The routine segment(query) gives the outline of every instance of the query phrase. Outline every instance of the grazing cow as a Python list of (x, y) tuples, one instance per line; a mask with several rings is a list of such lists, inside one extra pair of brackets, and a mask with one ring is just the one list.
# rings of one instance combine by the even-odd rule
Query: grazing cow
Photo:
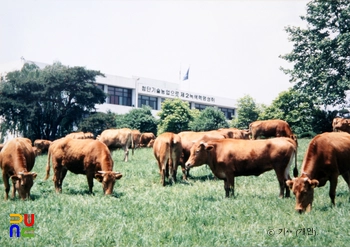
[(5, 144), (0, 144), (0, 151), (1, 151), (4, 145)]
[(37, 150), (37, 154), (40, 155), (44, 153), (48, 152), (49, 147), (52, 142), (48, 140), (40, 139), (38, 139), (34, 141), (34, 148), (35, 146)]
[[(139, 146), (140, 141), (141, 133), (139, 130), (133, 129), (135, 130), (132, 130), (133, 141), (135, 149), (136, 148), (140, 147)], [(134, 149), (132, 149), (132, 154), (134, 154)], [(131, 146), (128, 147), (131, 148)]]
[(324, 186), (329, 179), (330, 185), (329, 195), (331, 199), (331, 203), (335, 206), (335, 199), (338, 176), (341, 175), (344, 179), (350, 188), (350, 136), (348, 133), (340, 132), (330, 132), (321, 134), (314, 137), (309, 144), (303, 162), (301, 170), (301, 176), (292, 180), (288, 180), (286, 183), (292, 190), (296, 197), (296, 204), (295, 209), (300, 213), (307, 211), (307, 212), (311, 211), (312, 203), (313, 202), (314, 188)]
[(112, 194), (114, 185), (116, 180), (122, 177), (121, 173), (113, 171), (113, 161), (109, 150), (106, 145), (99, 141), (90, 139), (80, 139), (62, 138), (53, 142), (49, 148), (45, 180), (49, 179), (50, 167), (50, 161), (52, 158), (52, 164), (54, 172), (53, 182), (54, 181), (56, 192), (62, 192), (62, 183), (68, 170), (76, 174), (85, 174), (87, 178), (89, 189), (89, 193), (92, 193), (93, 182), (93, 178), (97, 179), (98, 181), (102, 183), (104, 194)]
[(104, 130), (98, 138), (98, 140), (107, 145), (107, 147), (111, 150), (115, 148), (123, 148), (124, 152), (124, 159), (123, 159), (126, 163), (128, 160), (129, 148), (131, 145), (132, 149), (132, 153), (134, 149), (133, 137), (132, 134), (131, 129), (127, 128), (123, 128), (121, 129), (110, 129)]
[(252, 122), (249, 126), (249, 130), (251, 133), (252, 137), (255, 141), (258, 137), (263, 136), (267, 138), (272, 137), (287, 137), (291, 138), (296, 141), (297, 141), (296, 137), (293, 133), (288, 123), (285, 121), (279, 119), (276, 119), (272, 120), (265, 120)]
[(150, 147), (148, 146), (151, 141), (156, 139), (155, 135), (151, 132), (146, 132), (141, 134), (139, 143), (140, 147)]
[(237, 139), (242, 139), (249, 140), (250, 138), (250, 134), (251, 134), (249, 130), (245, 130), (234, 128), (229, 128), (229, 129), (232, 133), (232, 137), (230, 138)]
[(332, 126), (333, 126), (333, 130), (334, 132), (338, 132), (340, 131), (350, 133), (350, 119), (338, 118), (337, 119), (333, 119)]
[(0, 153), (0, 166), (2, 170), (2, 174), (5, 190), (5, 200), (7, 200), (9, 191), (10, 191), (9, 178), (11, 178), (13, 185), (12, 197), (15, 197), (16, 190), (18, 190), (19, 196), (22, 200), (30, 198), (30, 190), (33, 185), (33, 180), (36, 178), (37, 174), (31, 171), (34, 165), (35, 161), (35, 155), (33, 151), (32, 144), (30, 140), (26, 138), (15, 138), (5, 143), (5, 144)]
[[(193, 144), (205, 136), (208, 138), (220, 139), (224, 139), (226, 137), (219, 131), (206, 131), (200, 132), (188, 131), (184, 131), (177, 134), (180, 136), (183, 150), (183, 156), (181, 159), (181, 165), (185, 170), (185, 163), (188, 159), (190, 155), (190, 151)], [(187, 176), (189, 176), (189, 169), (187, 169), (186, 176), (184, 179), (187, 179)]]
[(165, 177), (168, 177), (169, 183), (176, 182), (176, 175), (178, 166), (182, 153), (181, 138), (176, 134), (169, 132), (165, 132), (157, 137), (154, 142), (153, 148), (153, 152), (156, 159), (158, 163), (159, 169), (161, 176), (161, 182), (164, 187), (165, 185)]
[(73, 132), (71, 133), (66, 135), (65, 137), (75, 139), (93, 139), (94, 137), (93, 133), (89, 132), (83, 133), (85, 132)]
[(236, 176), (248, 176), (253, 175), (257, 176), (265, 172), (273, 169), (276, 173), (280, 188), (280, 197), (284, 197), (284, 190), (286, 198), (290, 196), (290, 189), (285, 185), (285, 181), (290, 178), (289, 171), (294, 155), (295, 163), (294, 173), (297, 175), (296, 142), (289, 138), (274, 138), (265, 140), (250, 140), (228, 139), (211, 140), (207, 142), (199, 141), (192, 146), (190, 156), (186, 164), (186, 168), (208, 164), (215, 176), (220, 179), (224, 180), (224, 186), (227, 198), (231, 191), (234, 196), (234, 181)]
[(151, 139), (147, 145), (148, 149), (149, 148), (153, 147), (155, 139), (152, 139), (152, 141)]

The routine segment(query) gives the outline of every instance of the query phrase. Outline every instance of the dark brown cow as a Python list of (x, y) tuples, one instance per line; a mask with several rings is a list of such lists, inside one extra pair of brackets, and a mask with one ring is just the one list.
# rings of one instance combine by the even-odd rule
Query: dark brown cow
[(37, 174), (31, 171), (34, 165), (35, 161), (35, 155), (33, 151), (32, 144), (30, 140), (26, 138), (15, 138), (5, 143), (3, 148), (0, 153), (0, 166), (2, 170), (2, 173), (5, 190), (5, 200), (7, 200), (9, 191), (10, 191), (9, 178), (11, 178), (13, 185), (12, 197), (14, 198), (17, 189), (21, 199), (25, 199), (30, 198), (30, 190), (33, 185), (33, 180), (36, 178)]
[(90, 139), (80, 139), (62, 138), (55, 141), (51, 144), (49, 149), (45, 180), (49, 179), (50, 167), (50, 161), (52, 157), (52, 160), (54, 175), (53, 179), (56, 191), (57, 192), (62, 192), (62, 183), (68, 170), (76, 174), (86, 174), (90, 193), (92, 193), (93, 182), (93, 178), (97, 179), (101, 184), (102, 182), (104, 194), (112, 194), (114, 185), (116, 180), (122, 177), (121, 173), (113, 171), (113, 161), (109, 150), (106, 145), (99, 141)]
[(139, 143), (140, 147), (148, 147), (148, 146), (151, 141), (151, 140), (155, 140), (156, 138), (156, 136), (151, 132), (146, 132), (141, 134)]
[(251, 133), (252, 137), (255, 141), (258, 137), (263, 136), (267, 138), (272, 137), (287, 137), (291, 138), (296, 141), (298, 141), (296, 137), (293, 133), (289, 125), (286, 121), (278, 119), (273, 119), (275, 120), (265, 120), (252, 122), (249, 126), (249, 130)]
[(129, 148), (131, 145), (132, 149), (132, 153), (134, 148), (133, 138), (132, 134), (131, 129), (127, 128), (123, 128), (121, 129), (110, 129), (104, 130), (101, 134), (97, 139), (103, 143), (107, 145), (107, 147), (111, 150), (115, 148), (122, 148), (124, 151), (124, 159), (123, 159), (126, 163), (128, 160)]
[(329, 195), (331, 199), (331, 203), (335, 206), (335, 199), (338, 176), (341, 175), (344, 179), (350, 188), (350, 136), (348, 133), (340, 132), (330, 132), (321, 134), (314, 137), (309, 144), (303, 162), (301, 170), (301, 176), (292, 180), (288, 180), (286, 183), (292, 190), (296, 197), (296, 204), (295, 209), (299, 212), (311, 211), (312, 203), (313, 202), (314, 188), (324, 186), (329, 179), (330, 185)]
[(234, 181), (236, 176), (248, 176), (253, 175), (257, 176), (269, 170), (275, 170), (279, 184), (280, 190), (279, 197), (284, 197), (284, 190), (286, 198), (290, 196), (290, 189), (285, 185), (285, 180), (290, 179), (289, 172), (294, 155), (295, 162), (295, 166), (294, 170), (297, 170), (296, 145), (292, 139), (288, 138), (275, 138), (264, 140), (250, 140), (228, 139), (211, 140), (207, 142), (198, 142), (191, 147), (191, 154), (186, 164), (186, 168), (208, 164), (215, 176), (220, 179), (224, 180), (224, 186), (227, 198), (231, 191), (234, 196)]
[(161, 176), (161, 182), (164, 187), (165, 185), (165, 177), (168, 177), (169, 183), (176, 182), (176, 178), (177, 170), (180, 160), (182, 153), (181, 138), (176, 134), (169, 132), (165, 132), (157, 137), (154, 142), (153, 148), (153, 152), (156, 159), (158, 163), (159, 169)]
[[(183, 156), (181, 159), (181, 165), (185, 170), (185, 162), (187, 161), (190, 156), (190, 150), (194, 143), (200, 140), (205, 136), (206, 136), (206, 138), (220, 139), (224, 139), (226, 137), (219, 131), (206, 131), (200, 132), (188, 131), (184, 131), (177, 134), (180, 136), (183, 150)], [(187, 169), (186, 176), (184, 179), (187, 179), (189, 169)]]
[(48, 140), (42, 139), (38, 139), (34, 141), (34, 148), (35, 146), (37, 150), (37, 154), (40, 155), (44, 153), (48, 152), (49, 147), (52, 142)]
[(333, 119), (332, 126), (333, 124), (333, 131), (337, 132), (340, 131), (350, 133), (350, 119), (339, 118), (337, 119)]

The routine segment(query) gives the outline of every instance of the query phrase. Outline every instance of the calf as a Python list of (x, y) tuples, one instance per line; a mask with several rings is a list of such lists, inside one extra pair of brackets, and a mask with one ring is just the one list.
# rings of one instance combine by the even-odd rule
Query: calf
[(2, 170), (2, 173), (5, 190), (5, 200), (9, 199), (8, 198), (8, 194), (10, 189), (9, 180), (10, 177), (13, 183), (13, 188), (12, 197), (15, 197), (16, 190), (18, 190), (19, 196), (22, 200), (30, 198), (30, 190), (33, 185), (33, 180), (36, 178), (37, 174), (31, 171), (34, 165), (35, 161), (35, 155), (33, 151), (32, 145), (30, 140), (26, 138), (15, 138), (5, 143), (5, 144), (0, 153), (0, 166)]
[(296, 204), (295, 208), (299, 213), (311, 211), (312, 204), (313, 202), (314, 188), (324, 186), (329, 179), (330, 185), (329, 195), (331, 199), (331, 203), (335, 206), (335, 196), (338, 177), (341, 174), (350, 189), (350, 134), (343, 132), (332, 132), (321, 134), (314, 137), (309, 144), (303, 162), (301, 170), (301, 176), (292, 180), (288, 180), (286, 183), (292, 190), (296, 197)]
[[(176, 175), (178, 166), (182, 153), (181, 138), (176, 134), (169, 132), (165, 132), (157, 137), (154, 142), (153, 148), (153, 152), (156, 159), (159, 167), (159, 171), (161, 175), (161, 182), (164, 187), (165, 185), (165, 177), (169, 177), (169, 183), (176, 182)], [(184, 168), (182, 172), (185, 172)]]
[(190, 156), (186, 164), (186, 168), (208, 164), (215, 176), (220, 179), (224, 180), (224, 186), (227, 198), (231, 191), (234, 196), (234, 180), (236, 176), (248, 176), (253, 175), (257, 176), (265, 172), (273, 169), (276, 173), (280, 188), (280, 197), (284, 197), (284, 190), (286, 198), (290, 196), (290, 192), (289, 188), (285, 186), (285, 181), (290, 178), (289, 171), (294, 155), (295, 161), (295, 169), (297, 174), (296, 144), (291, 138), (275, 138), (264, 140), (250, 140), (228, 139), (211, 140), (207, 142), (198, 142), (192, 146)]
[(113, 161), (109, 150), (107, 146), (99, 141), (90, 139), (80, 139), (62, 138), (55, 141), (49, 147), (45, 181), (49, 178), (50, 166), (50, 161), (51, 157), (54, 171), (54, 176), (53, 180), (55, 186), (56, 192), (62, 192), (62, 183), (68, 170), (76, 174), (85, 174), (87, 178), (89, 189), (89, 193), (92, 193), (93, 182), (93, 178), (97, 179), (100, 182), (102, 182), (104, 194), (112, 194), (114, 185), (116, 180), (122, 177), (121, 173), (112, 171), (113, 169)]

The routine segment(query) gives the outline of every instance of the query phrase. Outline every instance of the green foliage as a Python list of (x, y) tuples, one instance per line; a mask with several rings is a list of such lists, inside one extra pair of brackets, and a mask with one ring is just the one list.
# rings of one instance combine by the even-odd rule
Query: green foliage
[(261, 112), (261, 110), (252, 97), (248, 95), (245, 95), (245, 96), (237, 100), (237, 113), (238, 117), (237, 118), (232, 120), (231, 123), (231, 127), (245, 129), (249, 128), (249, 124), (252, 122), (257, 120), (260, 112)]
[(285, 73), (290, 75), (290, 81), (295, 83), (295, 89), (306, 95), (316, 104), (327, 106), (340, 104), (344, 102), (346, 96), (345, 91), (350, 89), (350, 85), (349, 81), (350, 77), (349, 63), (350, 55), (349, 51), (350, 49), (350, 22), (348, 21), (350, 17), (350, 2), (346, 0), (332, 1), (314, 1), (307, 3), (307, 15), (300, 18), (307, 22), (307, 27), (303, 29), (299, 27), (288, 27), (285, 29), (294, 45), (292, 52), (280, 57), (292, 63), (294, 68), (290, 69), (281, 68)]
[(189, 124), (193, 119), (188, 103), (183, 101), (177, 98), (175, 99), (166, 99), (162, 104), (160, 112), (157, 113), (160, 118), (158, 126), (158, 135), (165, 132), (169, 132), (178, 133), (182, 131), (189, 130)]
[(133, 109), (127, 113), (125, 114), (118, 114), (117, 117), (117, 128), (121, 128), (126, 127), (132, 129), (136, 129), (140, 131), (142, 133), (147, 132), (151, 132), (155, 134), (156, 136), (157, 132), (157, 122), (156, 118), (152, 115), (151, 108), (148, 106), (144, 106), (141, 108)]
[(85, 132), (89, 132), (93, 133), (95, 137), (100, 134), (103, 130), (113, 128), (115, 128), (115, 122), (116, 114), (115, 114), (110, 111), (106, 113), (99, 112), (91, 113), (90, 116), (81, 121), (78, 126), (79, 130)]
[(86, 69), (82, 67), (67, 67), (56, 61), (53, 65), (47, 66), (41, 70), (37, 66), (29, 64), (25, 64), (21, 70), (8, 73), (5, 82), (1, 83), (0, 94), (0, 115), (4, 118), (2, 129), (6, 129), (12, 131), (17, 131), (31, 139), (55, 139), (72, 131), (73, 127), (77, 125), (84, 115), (95, 109), (95, 104), (102, 104), (105, 100), (105, 93), (95, 86), (95, 80), (96, 76), (104, 76), (100, 72)]
[(228, 128), (229, 126), (227, 122), (224, 114), (221, 110), (216, 107), (207, 107), (202, 111), (200, 112), (199, 116), (192, 121), (189, 126), (192, 131), (206, 131), (213, 130), (221, 128)]
[[(151, 149), (136, 149), (128, 163), (122, 162), (123, 152), (119, 150), (113, 152), (114, 170), (122, 173), (123, 177), (115, 183), (113, 196), (103, 196), (102, 185), (94, 179), (93, 195), (89, 195), (87, 183), (85, 175), (78, 175), (68, 172), (62, 186), (62, 194), (55, 194), (51, 171), (49, 180), (44, 181), (47, 155), (38, 156), (33, 170), (38, 174), (31, 191), (32, 201), (22, 201), (18, 199), (3, 200), (4, 190), (2, 178), (0, 178), (0, 206), (2, 210), (2, 219), (0, 223), (0, 238), (1, 246), (26, 246), (30, 247), (63, 246), (191, 246), (337, 246), (344, 247), (349, 245), (350, 239), (349, 213), (350, 207), (348, 186), (339, 176), (336, 199), (336, 207), (331, 206), (328, 194), (329, 182), (323, 187), (316, 188), (312, 212), (301, 215), (294, 211), (295, 199), (293, 193), (290, 199), (278, 199), (278, 183), (274, 172), (270, 171), (258, 176), (243, 176), (235, 178), (235, 188), (236, 196), (228, 199), (224, 197), (223, 181), (215, 178), (205, 165), (191, 170), (192, 178), (187, 182), (181, 181), (181, 169), (178, 170), (177, 178), (179, 182), (171, 186), (161, 187), (158, 167)], [(34, 238), (9, 238), (9, 217), (11, 213), (27, 214), (35, 214)], [(299, 139), (298, 156), (299, 171), (305, 151), (310, 139)], [(298, 229), (314, 228), (316, 235), (295, 234)], [(288, 233), (283, 230), (293, 231)], [(23, 221), (20, 226), (24, 226)]]

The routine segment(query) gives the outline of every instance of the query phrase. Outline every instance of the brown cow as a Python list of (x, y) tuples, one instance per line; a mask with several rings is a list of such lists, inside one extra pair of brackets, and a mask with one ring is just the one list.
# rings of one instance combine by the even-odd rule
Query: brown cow
[(76, 174), (86, 174), (90, 193), (92, 193), (93, 182), (93, 178), (97, 179), (101, 184), (102, 182), (104, 194), (112, 194), (114, 185), (116, 179), (120, 179), (123, 175), (121, 173), (113, 171), (113, 161), (109, 150), (106, 145), (99, 141), (90, 139), (80, 139), (62, 138), (55, 141), (51, 144), (49, 149), (45, 180), (49, 179), (50, 167), (50, 159), (52, 159), (54, 174), (53, 182), (54, 181), (56, 192), (62, 192), (62, 183), (68, 170)]
[(176, 176), (177, 170), (180, 160), (182, 153), (181, 138), (176, 134), (169, 132), (165, 132), (157, 137), (154, 142), (153, 149), (154, 156), (157, 160), (161, 177), (161, 182), (164, 187), (165, 185), (165, 177), (168, 177), (169, 183), (176, 182)]
[(34, 148), (35, 146), (37, 150), (37, 154), (40, 155), (47, 152), (51, 143), (52, 143), (51, 141), (43, 139), (38, 139), (34, 141)]
[(334, 132), (338, 132), (340, 131), (350, 133), (350, 119), (338, 118), (337, 119), (333, 119), (332, 126), (333, 126), (333, 130)]
[(229, 138), (238, 139), (242, 139), (249, 140), (250, 138), (250, 134), (251, 134), (249, 130), (244, 130), (236, 128), (228, 128), (228, 130), (230, 130), (232, 134), (233, 135)]
[(147, 145), (148, 149), (149, 148), (153, 147), (155, 139), (152, 139), (152, 141), (151, 139)]
[[(187, 161), (190, 156), (190, 152), (191, 148), (195, 142), (200, 141), (203, 136), (207, 136), (207, 138), (222, 139), (226, 138), (225, 137), (220, 131), (206, 131), (200, 132), (188, 131), (184, 131), (177, 134), (180, 136), (183, 150), (183, 156), (181, 159), (181, 165), (185, 170), (185, 162)], [(186, 176), (184, 179), (187, 179), (187, 176), (189, 176), (189, 169), (187, 169)]]
[(31, 171), (34, 165), (35, 161), (35, 155), (33, 151), (32, 144), (30, 140), (26, 138), (15, 138), (5, 143), (5, 144), (0, 153), (0, 166), (2, 170), (2, 173), (5, 190), (5, 200), (7, 200), (9, 191), (10, 191), (9, 178), (11, 178), (13, 185), (12, 197), (14, 198), (17, 189), (21, 199), (25, 199), (30, 198), (30, 190), (33, 185), (33, 180), (36, 178), (37, 174)]
[(115, 148), (123, 148), (124, 152), (124, 159), (123, 159), (126, 163), (128, 160), (129, 148), (131, 145), (132, 149), (132, 153), (134, 148), (133, 138), (132, 134), (131, 129), (127, 128), (123, 128), (121, 129), (110, 129), (104, 130), (98, 138), (98, 140), (107, 145), (107, 147), (111, 150)]
[[(134, 148), (138, 148), (139, 146), (140, 141), (141, 133), (139, 130), (135, 129), (133, 130), (132, 131), (133, 140)], [(134, 149), (132, 149), (132, 154), (134, 154)], [(130, 145), (129, 148), (131, 147)]]
[(252, 122), (249, 126), (249, 130), (251, 133), (252, 137), (255, 141), (258, 137), (263, 136), (267, 138), (272, 137), (287, 137), (291, 138), (296, 141), (298, 141), (296, 137), (293, 133), (289, 125), (286, 121), (278, 119), (275, 119), (271, 120), (264, 120)]
[(151, 132), (146, 132), (141, 134), (139, 143), (140, 147), (149, 147), (149, 142), (150, 144), (151, 140), (155, 140), (156, 138), (156, 136)]
[(89, 132), (83, 133), (85, 132), (73, 132), (71, 133), (66, 135), (65, 137), (75, 139), (93, 139), (94, 137), (93, 133)]
[(207, 142), (198, 142), (191, 147), (191, 154), (186, 164), (186, 168), (208, 164), (215, 176), (220, 179), (224, 180), (224, 186), (227, 198), (231, 191), (234, 196), (234, 181), (236, 176), (248, 176), (253, 175), (257, 176), (265, 172), (273, 169), (276, 173), (280, 188), (280, 197), (284, 197), (284, 190), (286, 198), (290, 196), (290, 189), (285, 185), (285, 180), (290, 179), (289, 170), (294, 156), (295, 162), (295, 166), (294, 170), (297, 170), (296, 145), (292, 139), (288, 138), (275, 138), (264, 140), (250, 140), (228, 139), (211, 140)]
[(338, 176), (341, 175), (344, 179), (350, 188), (350, 136), (348, 133), (340, 132), (330, 132), (321, 134), (314, 137), (309, 144), (303, 162), (301, 170), (301, 176), (292, 180), (288, 180), (286, 183), (292, 190), (296, 197), (296, 204), (295, 209), (300, 213), (307, 211), (307, 212), (311, 211), (312, 203), (313, 202), (314, 188), (324, 186), (329, 179), (330, 185), (329, 195), (331, 199), (331, 203), (335, 206), (335, 199)]

